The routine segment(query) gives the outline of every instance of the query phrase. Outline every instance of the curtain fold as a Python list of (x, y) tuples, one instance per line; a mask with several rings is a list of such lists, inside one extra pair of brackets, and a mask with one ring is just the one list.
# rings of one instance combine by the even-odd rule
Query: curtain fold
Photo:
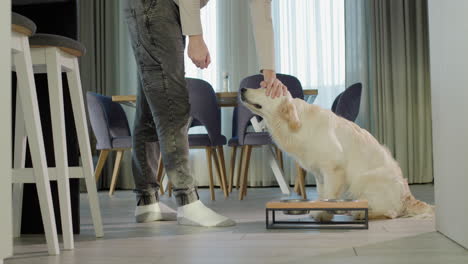
[(319, 89), (319, 94), (314, 103), (326, 108), (330, 109), (335, 97), (344, 90), (345, 82), (345, 48), (344, 19), (344, 0), (282, 0), (273, 2), (273, 23), (275, 27), (275, 41), (278, 72), (294, 75), (301, 81), (304, 89)]
[(361, 126), (369, 130), (378, 140), (389, 148), (401, 166), (404, 175), (410, 183), (425, 183), (433, 181), (432, 151), (431, 108), (429, 70), (429, 59), (427, 11), (427, 0), (401, 0), (397, 1), (383, 0), (356, 0), (346, 2), (345, 12), (346, 28), (346, 85), (362, 81), (364, 89), (361, 112), (358, 122)]

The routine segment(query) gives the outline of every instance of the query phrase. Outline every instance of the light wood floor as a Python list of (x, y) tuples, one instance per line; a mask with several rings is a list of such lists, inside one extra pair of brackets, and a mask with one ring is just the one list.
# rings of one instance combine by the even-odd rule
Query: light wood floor
[[(32, 263), (36, 264), (65, 263), (113, 264), (166, 263), (243, 263), (377, 263), (451, 263), (468, 263), (468, 251), (435, 231), (433, 220), (404, 219), (372, 221), (369, 230), (343, 231), (305, 231), (283, 230), (267, 231), (264, 226), (264, 205), (267, 201), (282, 197), (278, 188), (250, 189), (246, 200), (238, 202), (236, 192), (227, 200), (223, 200), (221, 192), (217, 190), (218, 201), (210, 202), (208, 189), (200, 190), (201, 199), (210, 207), (238, 221), (238, 226), (230, 228), (202, 228), (178, 226), (173, 222), (166, 222), (143, 224), (134, 224), (133, 212), (135, 203), (134, 194), (129, 191), (117, 191), (115, 197), (109, 198), (106, 192), (100, 194), (106, 237), (97, 240), (94, 238), (86, 198), (82, 197), (82, 234), (76, 237), (76, 249), (72, 251), (62, 251), (62, 255), (55, 257), (47, 256), (43, 238), (36, 236), (23, 237), (15, 241), (15, 256), (5, 262), (9, 264)], [(413, 185), (412, 190), (416, 197), (433, 204), (433, 185)], [(317, 197), (315, 188), (309, 187), (308, 191), (311, 198)], [(164, 196), (162, 200), (174, 207), (173, 201)]]

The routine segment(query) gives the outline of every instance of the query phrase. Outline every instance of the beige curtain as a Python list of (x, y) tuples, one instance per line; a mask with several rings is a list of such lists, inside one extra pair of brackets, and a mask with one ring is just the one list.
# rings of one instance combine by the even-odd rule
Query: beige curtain
[(379, 141), (387, 146), (394, 155), (401, 167), (404, 175), (410, 183), (424, 183), (433, 182), (431, 114), (431, 101), (429, 71), (429, 59), (427, 9), (427, 0), (354, 0), (346, 2), (345, 12), (346, 52), (346, 79), (347, 85), (359, 81), (364, 84), (364, 91), (361, 112), (358, 123), (369, 130)]

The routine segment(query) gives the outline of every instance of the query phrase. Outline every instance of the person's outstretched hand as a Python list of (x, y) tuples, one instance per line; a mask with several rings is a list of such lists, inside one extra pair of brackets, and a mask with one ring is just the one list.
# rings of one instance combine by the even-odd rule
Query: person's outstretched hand
[(203, 36), (204, 35), (194, 35), (189, 37), (188, 54), (189, 57), (192, 61), (198, 68), (203, 69), (207, 68), (211, 62), (209, 51), (204, 41)]
[(277, 80), (275, 71), (271, 70), (263, 70), (264, 81), (261, 82), (260, 85), (262, 88), (266, 88), (266, 95), (271, 97), (274, 98), (286, 95), (288, 90), (286, 86), (278, 79)]

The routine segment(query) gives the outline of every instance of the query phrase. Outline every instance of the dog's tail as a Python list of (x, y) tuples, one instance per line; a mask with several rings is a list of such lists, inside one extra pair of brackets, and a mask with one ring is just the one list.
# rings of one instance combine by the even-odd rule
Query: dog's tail
[(435, 211), (434, 212), (435, 207), (424, 202), (417, 200), (414, 196), (410, 194), (405, 200), (404, 203), (405, 209), (404, 213), (401, 217), (414, 217), (422, 219), (429, 218), (433, 218)]

